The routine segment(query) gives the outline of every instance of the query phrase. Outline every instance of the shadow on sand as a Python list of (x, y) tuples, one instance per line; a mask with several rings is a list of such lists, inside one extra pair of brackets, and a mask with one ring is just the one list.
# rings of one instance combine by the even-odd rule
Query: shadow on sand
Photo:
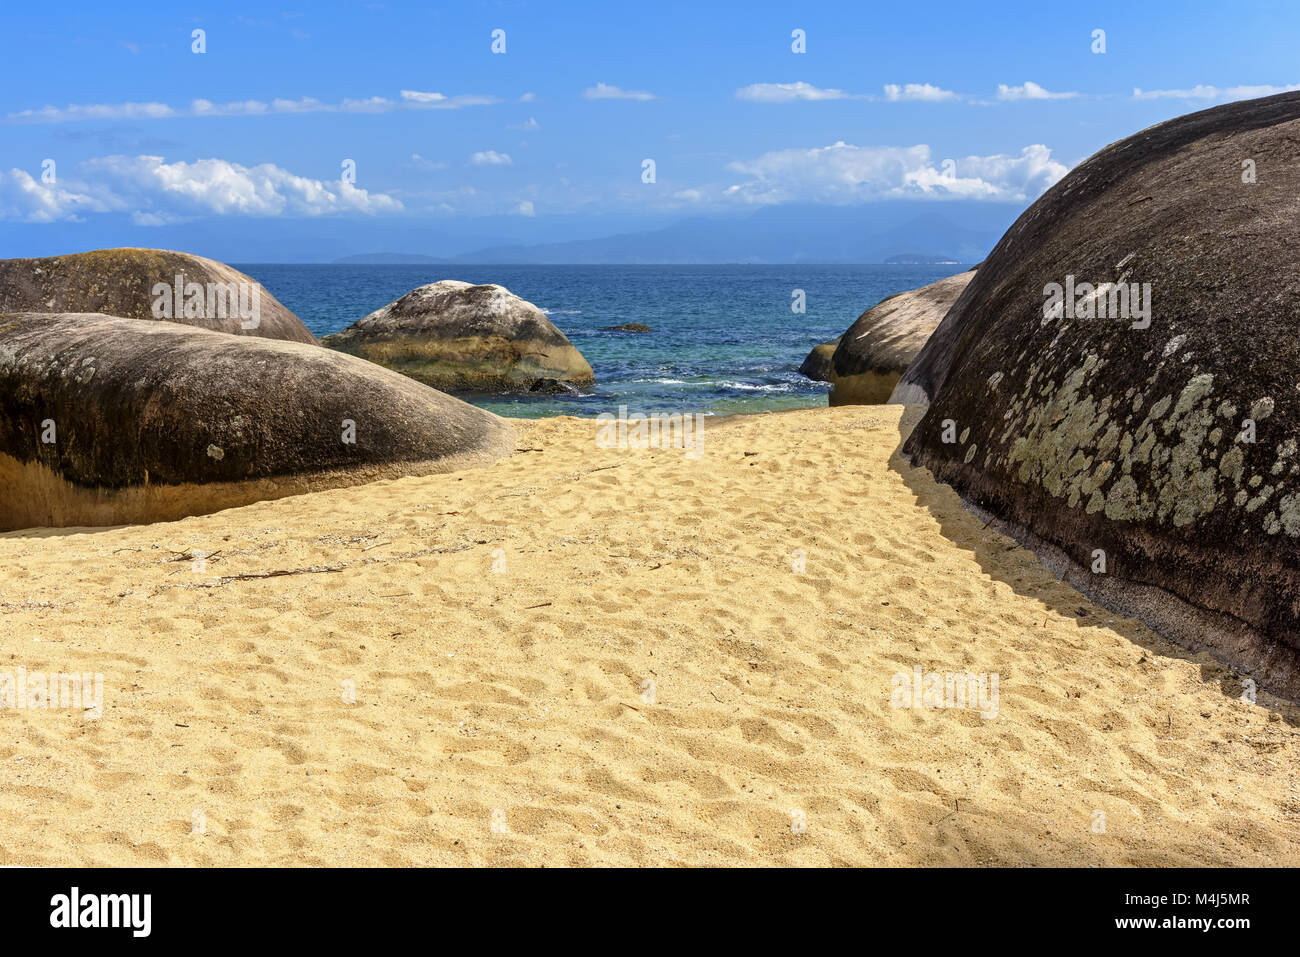
[[(1106, 621), (1105, 625), (1151, 655), (1177, 658), (1197, 664), (1204, 682), (1218, 685), (1223, 695), (1240, 700), (1249, 676), (1218, 660), (1206, 663), (1201, 657), (1202, 651), (1189, 648), (1164, 637), (1122, 607), (1114, 606), (1103, 596), (1086, 594), (1061, 577), (1024, 533), (989, 515), (980, 515), (950, 486), (936, 481), (929, 469), (913, 466), (900, 452), (906, 439), (925, 411), (925, 406), (908, 405), (899, 422), (899, 442), (888, 463), (915, 496), (918, 504), (930, 512), (945, 538), (972, 554), (986, 574), (1066, 618)], [(1044, 574), (1054, 580), (1050, 588), (1039, 582), (1030, 587), (1007, 576), (1000, 555), (1020, 547), (1035, 555)], [(1255, 704), (1275, 714), (1293, 727), (1300, 727), (1300, 705), (1259, 688)], [(1124, 584), (1113, 580), (1111, 584), (1123, 595)]]

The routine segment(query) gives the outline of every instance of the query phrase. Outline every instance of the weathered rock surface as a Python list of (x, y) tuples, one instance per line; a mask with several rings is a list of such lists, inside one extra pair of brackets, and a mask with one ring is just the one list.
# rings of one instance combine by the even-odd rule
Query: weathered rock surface
[(1294, 145), (1300, 138), (1300, 94), (1290, 93), (1213, 108), (1155, 126), (1108, 147), (1080, 165), (1028, 209), (1003, 237), (902, 380), (931, 405), (904, 445), (904, 454), (1048, 554), (1057, 554), (1071, 582), (1107, 605), (1138, 615), (1162, 632), (1193, 647), (1206, 648), (1287, 696), (1300, 697), (1300, 342), (1300, 288), (1294, 211), (1300, 183)]
[(805, 358), (798, 371), (806, 377), (815, 381), (833, 382), (832, 357), (842, 337), (816, 345)]
[[(132, 319), (169, 321), (239, 335), (311, 343), (316, 340), (299, 318), (249, 276), (222, 263), (185, 253), (154, 249), (121, 248), (45, 258), (0, 260), (0, 312), (100, 313)], [(174, 288), (181, 285), (179, 303)]]
[(889, 296), (865, 311), (843, 335), (832, 359), (830, 405), (881, 404), (890, 400), (891, 392), (953, 303), (968, 285), (975, 271), (967, 271), (920, 288)]
[(0, 530), (40, 526), (99, 525), (165, 520), (322, 488), (489, 463), (513, 449), (513, 430), (506, 421), (373, 364), (311, 345), (226, 335), (208, 330), (94, 314), (0, 314)]
[(478, 285), (448, 280), (422, 286), (341, 331), (322, 340), (323, 346), (356, 355), (446, 391), (520, 392), (590, 386), (595, 380), (590, 365), (539, 308), (498, 285)]

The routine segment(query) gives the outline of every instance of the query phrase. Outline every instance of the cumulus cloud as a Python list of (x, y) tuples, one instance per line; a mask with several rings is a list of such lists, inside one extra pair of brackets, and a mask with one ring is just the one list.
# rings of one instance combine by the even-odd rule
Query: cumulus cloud
[(1023, 85), (1015, 86), (1009, 86), (1005, 84), (999, 84), (997, 96), (1000, 101), (1063, 99), (1078, 97), (1078, 92), (1052, 92), (1031, 81), (1026, 81)]
[(1214, 101), (1230, 101), (1261, 97), (1300, 90), (1300, 84), (1282, 86), (1268, 85), (1243, 85), (1221, 88), (1210, 85), (1198, 85), (1190, 89), (1144, 90), (1135, 87), (1132, 96), (1136, 99), (1159, 99), (1163, 98)]
[(804, 100), (831, 100), (847, 98), (851, 95), (839, 89), (822, 89), (804, 82), (792, 83), (755, 83), (738, 89), (735, 94), (737, 99), (768, 103), (783, 103)]
[(486, 150), (473, 153), (469, 158), (469, 164), (475, 166), (499, 166), (512, 165), (512, 159), (508, 154), (500, 153), (493, 150)]
[(320, 112), (349, 113), (361, 112), (380, 113), (403, 109), (454, 109), (498, 103), (497, 97), (470, 94), (447, 96), (441, 93), (402, 90), (400, 101), (378, 96), (344, 99), (337, 103), (327, 103), (315, 98), (303, 97), (298, 99), (276, 98), (269, 101), (251, 100), (217, 103), (207, 99), (196, 99), (184, 106), (174, 106), (158, 102), (128, 102), (116, 104), (73, 104), (63, 108), (48, 106), (8, 113), (7, 120), (21, 123), (58, 123), (93, 120), (160, 119), (183, 117), (218, 117), (316, 113)]
[(652, 100), (656, 98), (654, 94), (643, 91), (625, 90), (617, 86), (607, 84), (599, 81), (594, 87), (589, 87), (582, 93), (583, 98), (592, 100), (605, 99), (619, 99), (643, 101)]
[(535, 217), (535, 211), (533, 202), (529, 200), (524, 200), (519, 203), (515, 211), (517, 215), (528, 217)]
[(747, 178), (725, 189), (723, 198), (754, 204), (774, 204), (788, 202), (814, 202), (843, 205), (875, 200), (905, 198), (966, 199), (1025, 202), (1035, 198), (1069, 172), (1065, 166), (1051, 159), (1051, 151), (1044, 145), (1027, 146), (1017, 155), (972, 156), (935, 162), (928, 145), (905, 147), (857, 147), (841, 141), (826, 147), (772, 151), (753, 160), (729, 164), (731, 170)]
[(401, 202), (385, 194), (369, 192), (343, 180), (325, 181), (299, 176), (271, 163), (249, 167), (219, 159), (169, 163), (159, 156), (107, 156), (79, 164), (73, 177), (57, 186), (40, 183), (18, 169), (0, 178), (0, 218), (40, 222), (80, 219), (83, 213), (128, 212), (138, 225), (155, 225), (207, 216), (317, 216), (341, 213), (388, 214), (403, 211)]
[(956, 93), (928, 83), (911, 83), (903, 85), (891, 84), (884, 84), (885, 99), (889, 101), (916, 101), (939, 102), (956, 100), (960, 98)]
[(0, 171), (0, 220), (39, 223), (80, 220), (83, 213), (98, 212), (110, 212), (121, 207), (114, 196), (96, 197), (84, 192), (40, 181), (21, 169), (13, 168), (6, 172)]

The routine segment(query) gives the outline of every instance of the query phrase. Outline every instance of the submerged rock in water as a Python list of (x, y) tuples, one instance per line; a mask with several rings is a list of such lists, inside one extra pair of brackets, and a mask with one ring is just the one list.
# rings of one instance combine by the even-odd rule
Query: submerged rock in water
[(648, 333), (653, 331), (650, 326), (639, 323), (626, 323), (623, 324), (601, 327), (600, 331), (617, 331), (635, 333)]
[(827, 342), (819, 344), (813, 348), (804, 360), (798, 371), (807, 378), (817, 381), (833, 382), (833, 372), (831, 362), (834, 352), (842, 339), (838, 338)]
[(1074, 585), (1108, 606), (1142, 618), (1162, 633), (1252, 671), (1262, 685), (1300, 697), (1300, 390), (1300, 342), (1294, 326), (1300, 311), (1300, 281), (1292, 216), (1300, 185), (1294, 145), (1300, 137), (1300, 94), (1289, 93), (1217, 107), (1162, 123), (1107, 147), (1075, 168), (1021, 215), (995, 248), (902, 381), (931, 404), (904, 445), (904, 453), (1027, 541)]
[(434, 387), (449, 391), (527, 392), (539, 383), (551, 380), (581, 388), (592, 385), (595, 378), (588, 362), (539, 308), (498, 285), (478, 285), (445, 279), (416, 289), (340, 332), (323, 338), (322, 345), (375, 362)]
[(322, 488), (486, 464), (512, 451), (514, 431), (505, 420), (362, 360), (305, 344), (226, 335), (208, 330), (94, 314), (0, 314), (0, 530), (40, 526), (99, 525), (166, 520)]
[(301, 320), (252, 278), (220, 262), (181, 252), (134, 248), (120, 248), (44, 258), (0, 260), (0, 312), (99, 313), (139, 320), (161, 320), (238, 335), (310, 343), (317, 341)]
[(975, 273), (967, 271), (920, 288), (889, 296), (865, 311), (843, 335), (832, 359), (830, 405), (879, 404), (889, 401), (896, 384), (940, 322), (948, 309), (966, 287)]

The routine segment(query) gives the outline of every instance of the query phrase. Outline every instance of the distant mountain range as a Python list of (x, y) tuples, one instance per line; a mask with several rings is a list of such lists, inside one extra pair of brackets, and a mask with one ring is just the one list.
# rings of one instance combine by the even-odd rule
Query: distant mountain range
[(979, 203), (946, 203), (939, 213), (933, 203), (901, 202), (852, 207), (767, 207), (745, 217), (698, 217), (685, 219), (659, 229), (620, 233), (606, 237), (534, 244), (516, 243), (488, 246), (452, 256), (433, 256), (414, 253), (370, 253), (340, 257), (334, 262), (354, 264), (551, 264), (892, 263), (909, 264), (974, 263), (982, 260), (1019, 213), (1020, 206)]
[(983, 259), (1021, 211), (1022, 206), (981, 202), (908, 200), (845, 206), (785, 205), (673, 219), (661, 212), (577, 212), (565, 214), (432, 219), (413, 216), (349, 218), (212, 218), (154, 226), (141, 225), (126, 214), (107, 214), (72, 223), (0, 223), (0, 258), (56, 255), (102, 248), (133, 246), (180, 250), (231, 263), (608, 264), (767, 264), (925, 262), (975, 263)]
[(447, 259), (418, 254), (411, 254), (382, 252), (377, 253), (350, 255), (333, 260), (333, 264), (358, 265), (393, 265), (436, 264), (449, 263)]

